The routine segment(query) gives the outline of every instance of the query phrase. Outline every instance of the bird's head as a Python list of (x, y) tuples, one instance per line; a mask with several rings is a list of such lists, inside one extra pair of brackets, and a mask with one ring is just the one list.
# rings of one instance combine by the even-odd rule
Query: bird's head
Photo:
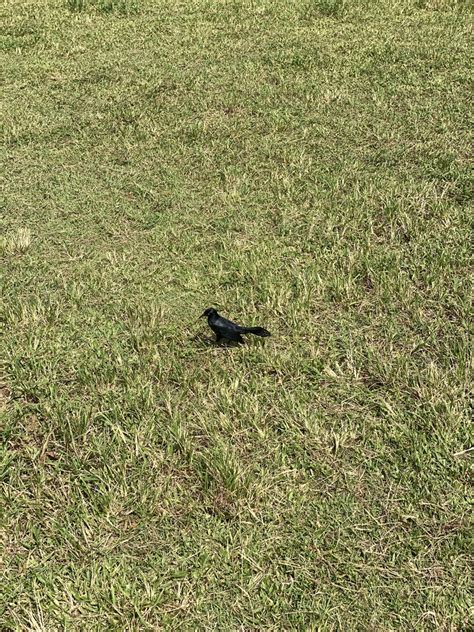
[(208, 317), (210, 316), (217, 315), (217, 311), (214, 308), (210, 307), (204, 310), (204, 311), (199, 318)]

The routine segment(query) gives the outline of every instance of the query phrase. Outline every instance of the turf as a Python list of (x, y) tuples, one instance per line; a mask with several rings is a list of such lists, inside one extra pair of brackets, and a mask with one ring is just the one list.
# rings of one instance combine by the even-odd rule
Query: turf
[[(470, 471), (473, 440), (469, 424), (472, 206), (470, 91), (472, 60), (470, 3), (451, 0), (149, 0), (6, 0), (1, 8), (4, 136), (1, 234), (3, 358), (1, 478), (2, 532), (0, 623), (1, 630), (465, 630), (469, 627), (472, 537)], [(215, 347), (198, 315), (211, 304), (237, 322), (268, 327), (274, 336), (237, 348)]]

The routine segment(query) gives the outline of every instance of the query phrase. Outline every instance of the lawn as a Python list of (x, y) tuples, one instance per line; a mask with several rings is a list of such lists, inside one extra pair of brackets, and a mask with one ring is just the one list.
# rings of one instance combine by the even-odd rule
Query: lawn
[[(470, 620), (472, 429), (469, 425), (472, 209), (471, 144), (472, 13), (469, 1), (451, 0), (3, 0), (1, 38), (3, 134), (0, 257), (2, 272), (1, 484), (0, 627), (1, 631), (196, 630), (468, 630)], [(274, 335), (236, 347), (214, 345), (201, 312), (211, 305), (242, 324), (266, 326)]]

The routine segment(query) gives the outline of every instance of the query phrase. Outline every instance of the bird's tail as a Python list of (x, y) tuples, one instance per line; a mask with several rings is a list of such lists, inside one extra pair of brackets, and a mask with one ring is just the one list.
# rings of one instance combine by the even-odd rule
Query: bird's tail
[(258, 336), (263, 337), (267, 337), (271, 335), (269, 331), (261, 327), (247, 327), (243, 333), (251, 333)]

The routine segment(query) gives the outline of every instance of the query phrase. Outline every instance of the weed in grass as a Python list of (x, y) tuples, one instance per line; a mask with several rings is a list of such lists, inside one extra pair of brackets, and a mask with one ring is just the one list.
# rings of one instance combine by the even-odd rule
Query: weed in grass
[(28, 251), (30, 247), (32, 238), (30, 229), (26, 228), (19, 228), (18, 230), (9, 236), (3, 236), (0, 241), (0, 254), (15, 255), (21, 255)]

